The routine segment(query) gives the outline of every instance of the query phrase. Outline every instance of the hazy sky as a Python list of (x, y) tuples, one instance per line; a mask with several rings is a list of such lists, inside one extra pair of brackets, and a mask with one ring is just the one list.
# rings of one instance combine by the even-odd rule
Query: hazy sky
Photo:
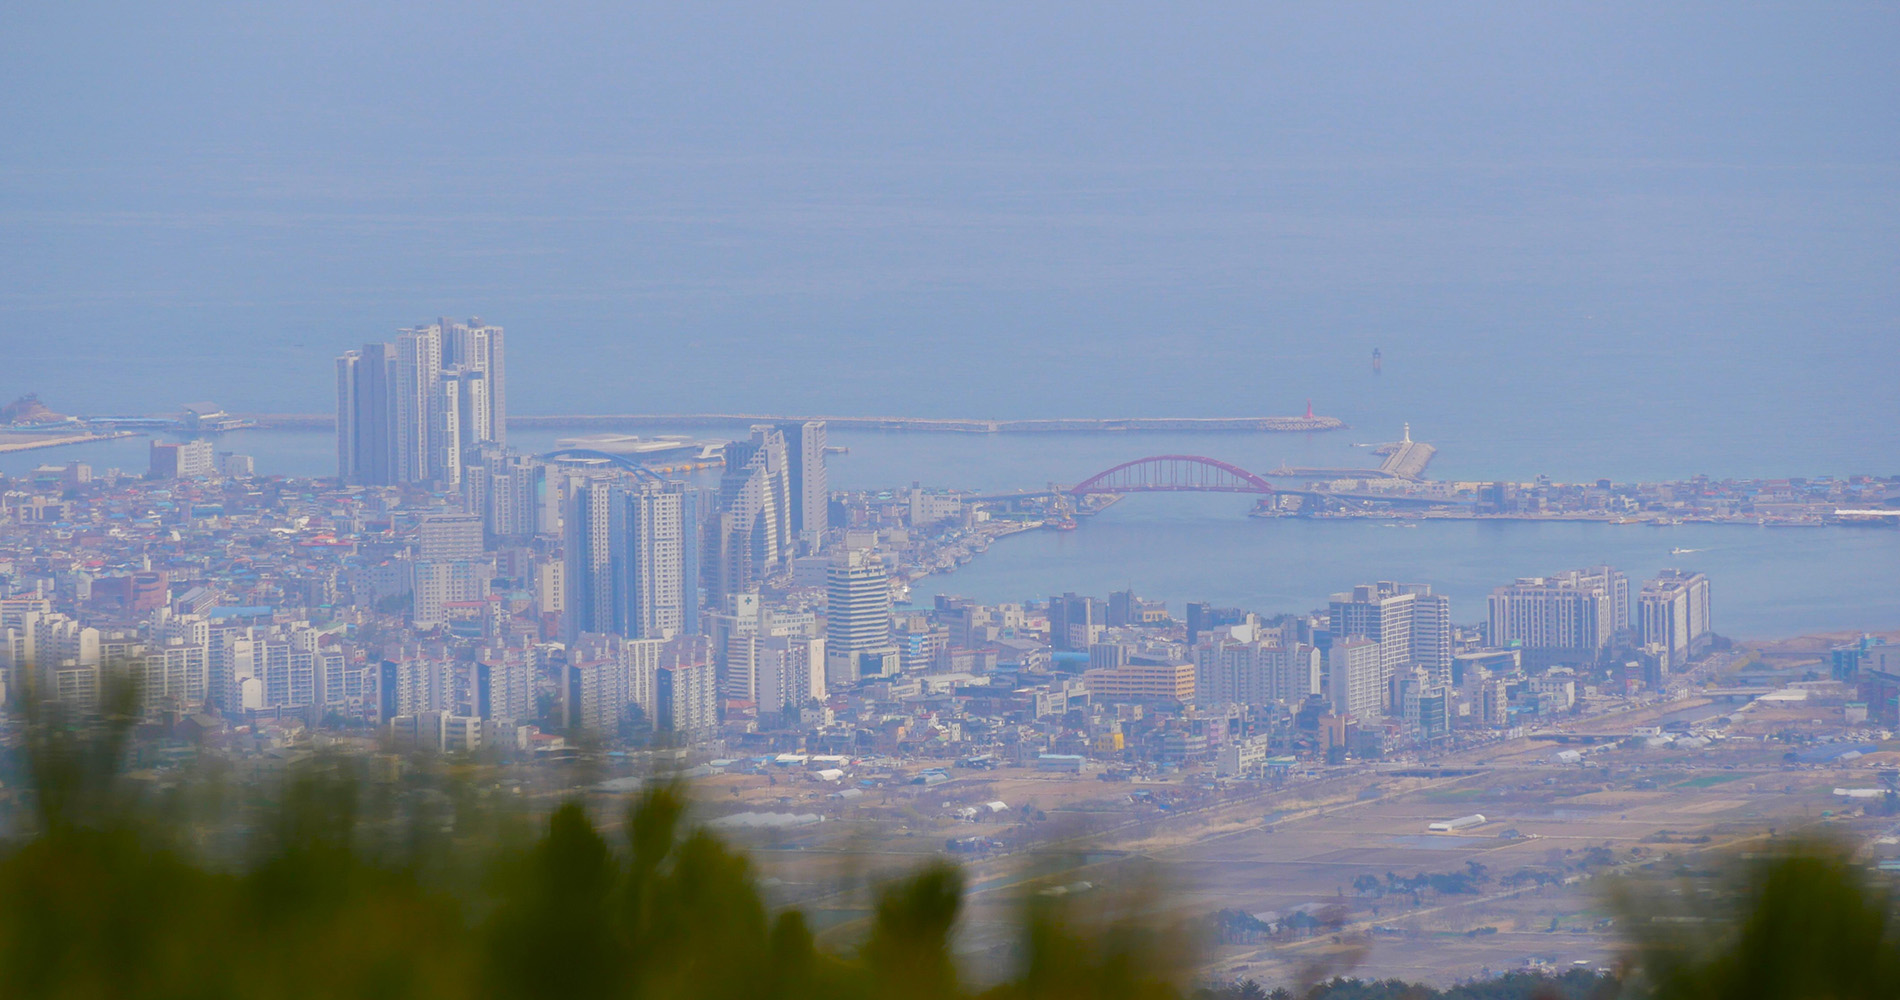
[[(478, 313), (510, 328), (515, 409), (743, 409), (957, 413), (1290, 411), (1311, 395), (1359, 419), (1420, 415), (1449, 398), (1473, 427), (1537, 406), (1573, 425), (1617, 413), (1601, 433), (1629, 436), (1656, 419), (1690, 421), (1688, 435), (1786, 433), (1789, 443), (1857, 432), (1872, 454), (1892, 453), (1900, 414), (1892, 349), (1900, 334), (1900, 4), (1762, 4), (840, 5), (159, 4), (114, 7), (15, 1), (0, 26), (0, 395), (35, 389), (69, 410), (159, 410), (205, 396), (242, 409), (323, 410), (335, 353), (437, 313)], [(1389, 355), (1386, 382), (1361, 379), (1372, 345)]]

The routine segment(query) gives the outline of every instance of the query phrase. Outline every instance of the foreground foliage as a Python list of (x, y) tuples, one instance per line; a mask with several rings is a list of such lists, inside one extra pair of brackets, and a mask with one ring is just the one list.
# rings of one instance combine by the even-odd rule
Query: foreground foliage
[(1900, 898), (1890, 877), (1875, 877), (1843, 845), (1826, 841), (1802, 841), (1759, 856), (1738, 858), (1709, 878), (1686, 880), (1666, 891), (1638, 885), (1626, 886), (1619, 898), (1641, 987), (1653, 997), (1686, 1000), (1705, 998), (1819, 998), (1900, 997)]
[[(683, 788), (660, 784), (633, 801), (604, 829), (574, 800), (543, 816), (449, 780), (424, 788), (368, 778), (362, 758), (317, 759), (279, 783), (194, 781), (153, 792), (121, 772), (128, 722), (89, 728), (40, 723), (4, 778), (9, 789), (30, 788), (28, 824), (0, 848), (0, 996), (30, 1000), (181, 998), (587, 998), (749, 1000), (1085, 1000), (1263, 1000), (1294, 995), (1249, 984), (1193, 990), (1191, 942), (1147, 908), (1115, 909), (1090, 896), (1086, 912), (1031, 893), (1002, 970), (983, 969), (981, 987), (965, 979), (954, 947), (965, 884), (958, 870), (940, 862), (876, 890), (860, 946), (842, 955), (818, 946), (802, 912), (769, 907), (745, 857), (691, 822)], [(1623, 978), (1575, 970), (1558, 977), (1518, 973), (1442, 991), (1406, 982), (1333, 979), (1300, 989), (1308, 998), (1402, 1000), (1604, 1000), (1621, 995), (1679, 998), (1900, 996), (1900, 927), (1893, 897), (1836, 847), (1807, 844), (1746, 863), (1727, 879), (1654, 895), (1623, 894), (1631, 967)]]
[[(34, 719), (26, 746), (0, 769), (15, 835), (0, 846), (0, 998), (72, 998), (520, 998), (954, 1000), (977, 992), (960, 978), (952, 946), (965, 888), (958, 868), (938, 862), (875, 890), (863, 942), (847, 956), (820, 949), (801, 911), (769, 908), (746, 858), (691, 821), (683, 787), (659, 783), (600, 825), (576, 799), (539, 818), (500, 789), (419, 768), (405, 778), (370, 774), (375, 761), (343, 755), (306, 762), (281, 781), (218, 781), (213, 774), (155, 789), (122, 771), (133, 717), (127, 705), (100, 724)], [(1189, 952), (1167, 928), (1152, 928), (1140, 910), (1078, 914), (1040, 896), (1023, 910), (1008, 977), (982, 991), (995, 1000), (1098, 997), (1159, 1000), (1181, 996)]]

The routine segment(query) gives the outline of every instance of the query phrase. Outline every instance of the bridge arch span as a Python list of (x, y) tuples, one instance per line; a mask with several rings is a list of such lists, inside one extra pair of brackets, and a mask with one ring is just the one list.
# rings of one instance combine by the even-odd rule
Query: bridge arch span
[(1157, 455), (1125, 462), (1086, 479), (1069, 490), (1071, 495), (1142, 492), (1210, 492), (1272, 494), (1276, 492), (1274, 486), (1262, 477), (1232, 464), (1205, 456), (1183, 455)]

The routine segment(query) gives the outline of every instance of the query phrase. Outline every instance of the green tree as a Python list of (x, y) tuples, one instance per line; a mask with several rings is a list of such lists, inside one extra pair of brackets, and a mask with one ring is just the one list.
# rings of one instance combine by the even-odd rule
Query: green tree
[(1893, 884), (1856, 863), (1847, 846), (1824, 840), (1801, 840), (1764, 856), (1730, 862), (1712, 885), (1689, 882), (1674, 893), (1626, 882), (1617, 894), (1632, 963), (1643, 991), (1659, 1000), (1751, 1000), (1757, 998), (1836, 1000), (1900, 996), (1900, 921)]

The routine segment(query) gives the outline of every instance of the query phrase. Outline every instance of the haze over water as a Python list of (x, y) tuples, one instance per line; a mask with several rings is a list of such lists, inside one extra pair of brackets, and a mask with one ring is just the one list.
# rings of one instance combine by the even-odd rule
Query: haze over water
[[(1622, 11), (1554, 5), (1088, 8), (818, 6), (681, 12), (614, 5), (413, 7), (347, 3), (274, 11), (191, 4), (100, 17), (50, 4), (16, 12), (0, 48), (0, 335), (0, 397), (35, 391), (67, 413), (164, 412), (202, 398), (242, 411), (326, 412), (336, 353), (436, 315), (478, 314), (509, 329), (509, 400), (515, 413), (715, 411), (997, 416), (1244, 415), (1318, 410), (1354, 425), (1334, 436), (1155, 440), (864, 436), (835, 467), (842, 484), (1010, 487), (1073, 479), (1162, 445), (1265, 468), (1283, 461), (1364, 461), (1350, 442), (1392, 440), (1403, 422), (1440, 449), (1435, 478), (1629, 479), (1899, 473), (1900, 130), (1900, 89), (1892, 56), (1900, 15), (1893, 6), (1711, 5)], [(1374, 548), (1356, 557), (1329, 525), (1323, 557), (1270, 559), (1244, 571), (1129, 540), (1076, 579), (1213, 572), (1197, 597), (1278, 593), (1256, 579), (1291, 579), (1316, 600), (1342, 582), (1388, 576)], [(1016, 540), (965, 573), (972, 590), (1053, 589), (1065, 546), (1097, 546), (1115, 525), (1164, 527), (1202, 516), (1143, 497), (1063, 542)], [(1890, 561), (1816, 550), (1788, 540), (1786, 563), (1741, 561), (1732, 572), (1759, 576), (1762, 614), (1808, 550), (1815, 595), (1894, 592)], [(1493, 582), (1576, 563), (1595, 543), (1550, 552), (1444, 529), (1445, 544), (1416, 566), (1449, 577), (1468, 550), (1516, 552), (1470, 574)], [(253, 450), (264, 472), (326, 472), (322, 438), (282, 436)], [(1296, 530), (1223, 518), (1201, 550), (1237, 552), (1232, 534)], [(7, 470), (67, 455), (8, 456)]]

